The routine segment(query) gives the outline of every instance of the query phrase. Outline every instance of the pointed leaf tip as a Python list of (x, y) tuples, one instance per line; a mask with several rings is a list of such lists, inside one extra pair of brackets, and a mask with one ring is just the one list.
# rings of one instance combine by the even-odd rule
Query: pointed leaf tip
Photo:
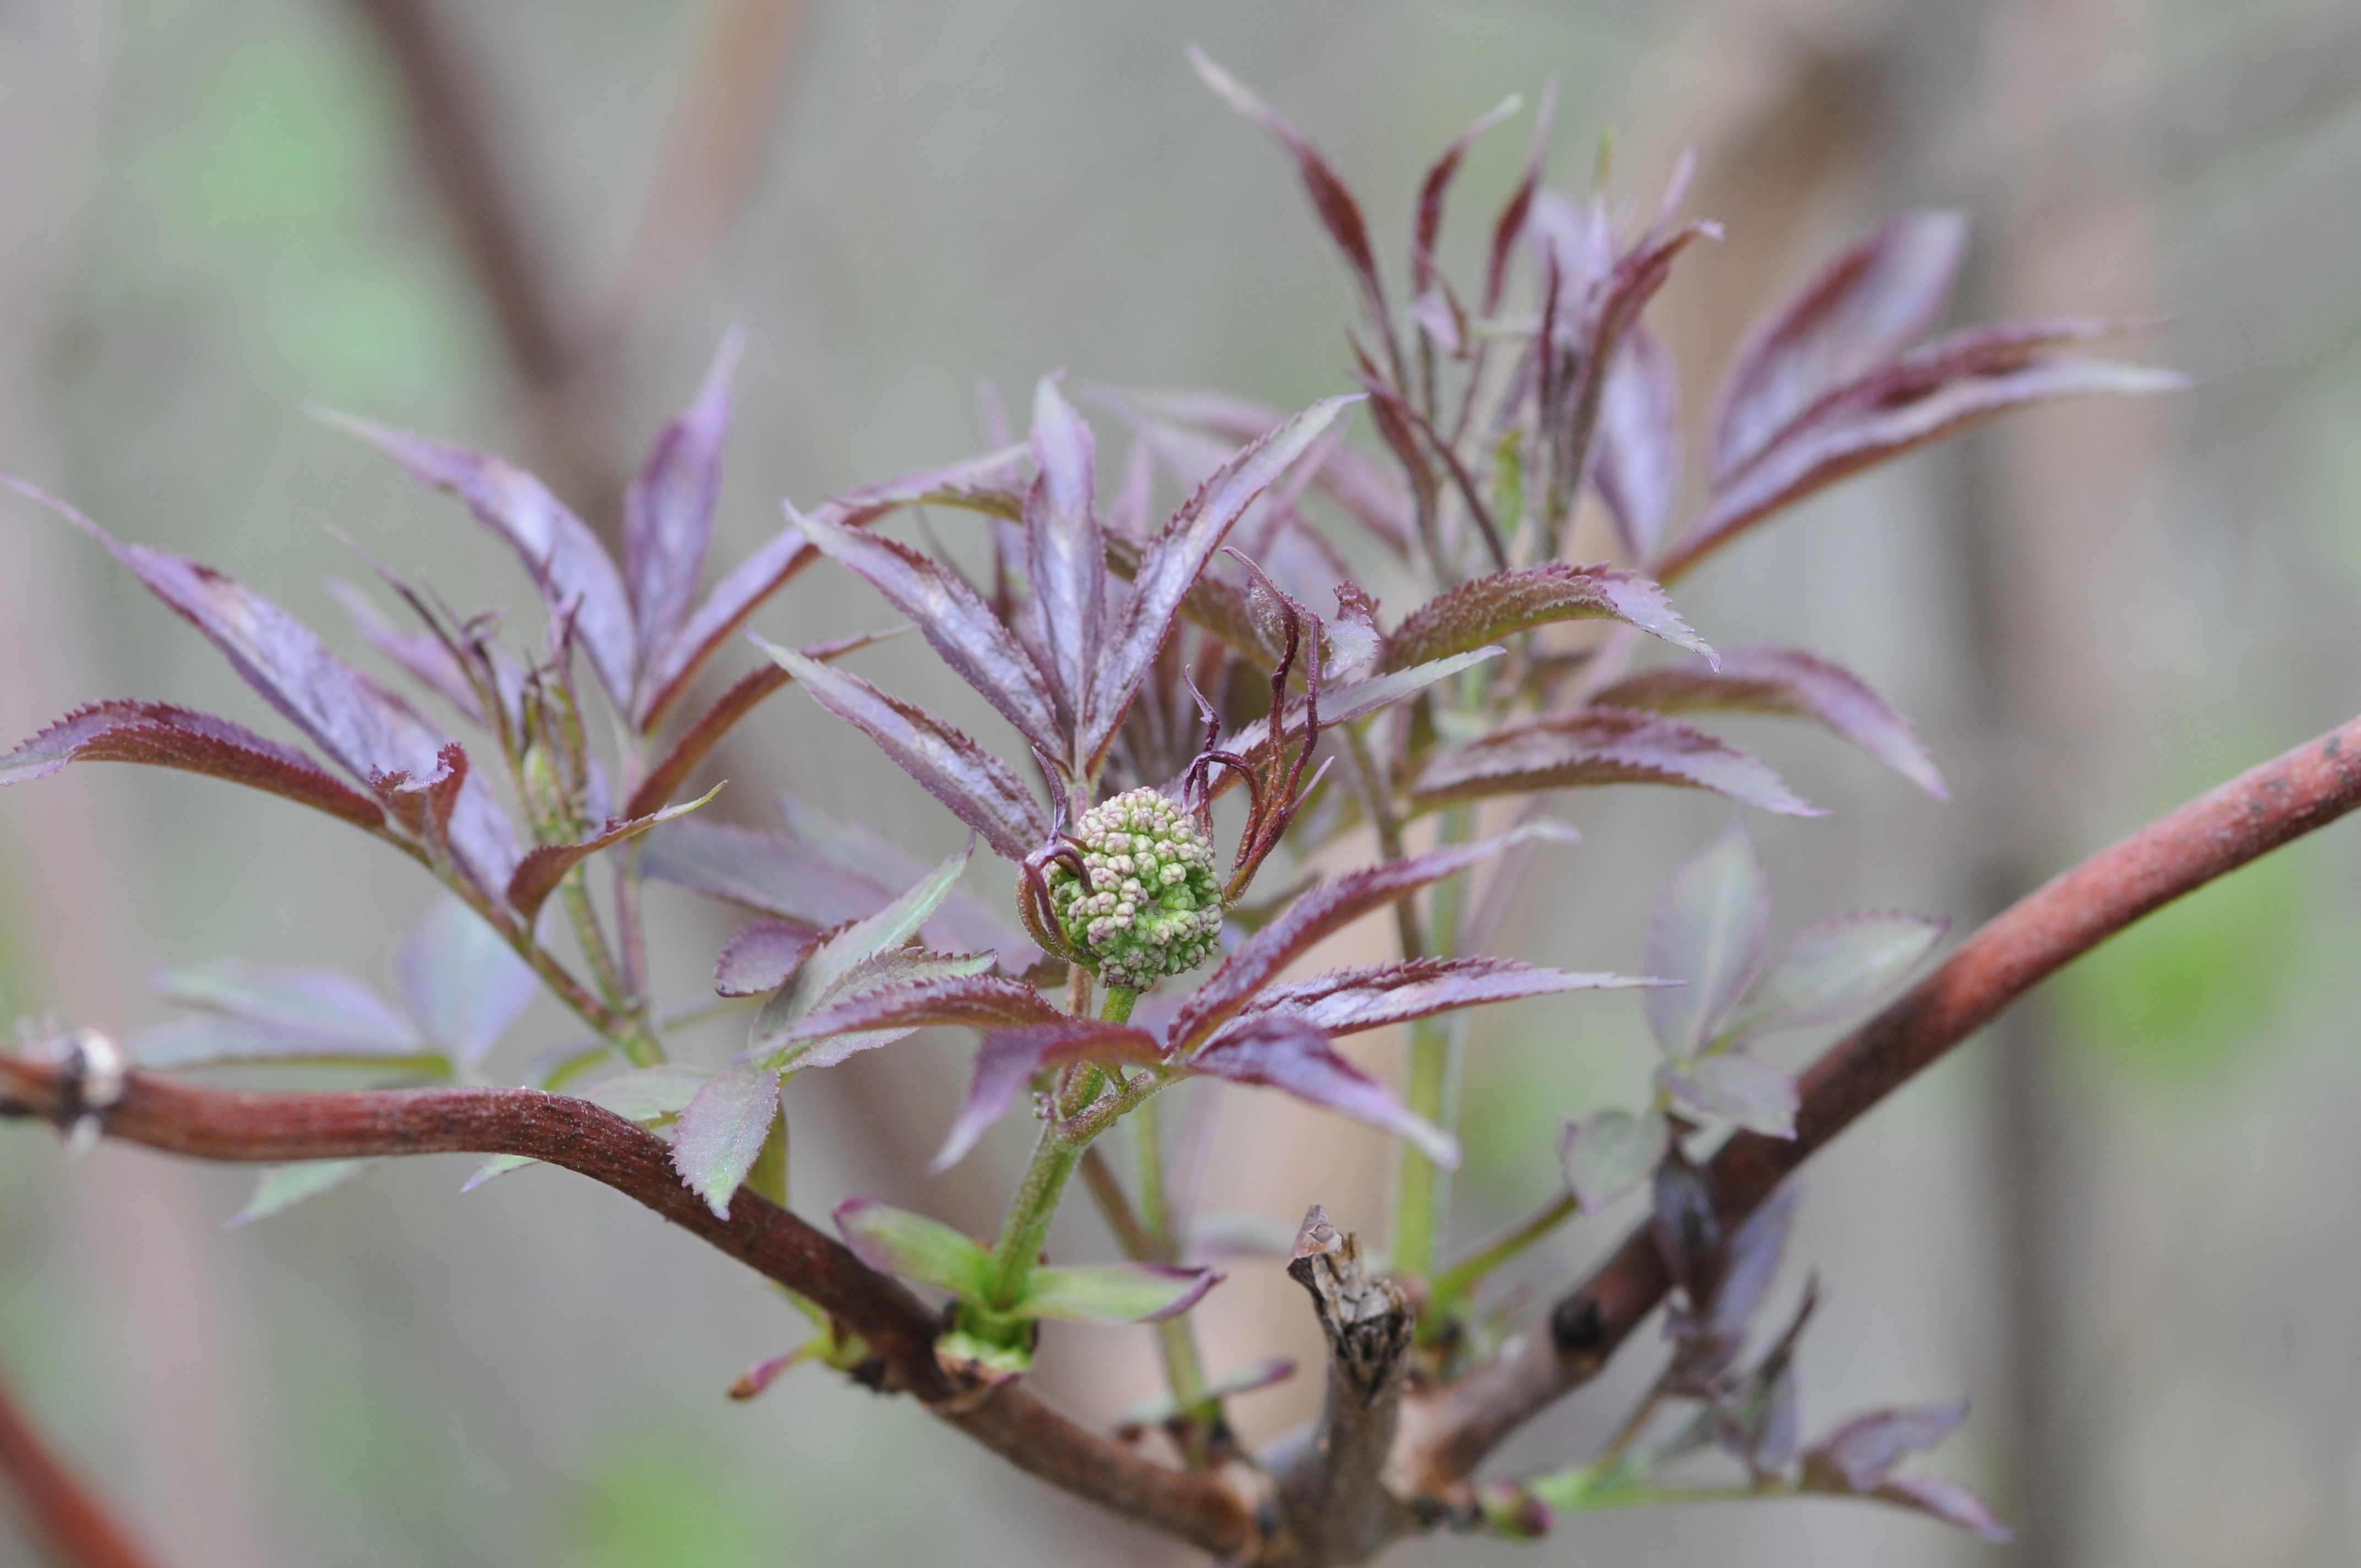
[(1024, 1293), (1007, 1311), (1016, 1317), (1107, 1323), (1160, 1321), (1187, 1312), (1226, 1276), (1210, 1267), (1140, 1263), (1039, 1267), (1029, 1274)]

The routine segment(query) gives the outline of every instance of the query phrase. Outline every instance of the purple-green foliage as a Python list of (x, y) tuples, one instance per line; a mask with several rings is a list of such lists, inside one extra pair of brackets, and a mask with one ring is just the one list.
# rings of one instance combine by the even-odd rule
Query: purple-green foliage
[[(741, 339), (729, 336), (689, 408), (657, 434), (624, 500), (620, 557), (531, 473), (447, 442), (331, 415), (511, 546), (546, 614), (541, 640), (511, 647), (497, 612), (467, 611), (372, 565), (420, 625), (405, 632), (341, 584), (363, 638), (468, 729), (466, 740), (331, 652), (292, 615), (207, 565), (115, 537), (38, 491), (207, 638), (320, 757), (220, 718), (133, 699), (83, 707), (0, 760), (0, 784), (88, 761), (137, 762), (224, 778), (324, 811), (412, 855), (452, 894), (398, 956), (399, 1006), (353, 978), (216, 964), (160, 978), (188, 1018), (137, 1043), (149, 1068), (327, 1063), (374, 1082), (483, 1082), (488, 1055), (543, 984), (590, 1031), (533, 1073), (670, 1137), (680, 1178), (720, 1215), (743, 1187), (785, 1202), (785, 1082), (931, 1026), (980, 1032), (970, 1088), (935, 1164), (949, 1167), (1029, 1094), (1041, 1141), (1000, 1236), (985, 1243), (865, 1199), (833, 1215), (861, 1259), (949, 1297), (944, 1357), (987, 1382), (1024, 1374), (1041, 1318), (1165, 1322), (1166, 1424), (1202, 1462), (1224, 1398), (1270, 1379), (1204, 1384), (1185, 1315), (1221, 1277), (1195, 1256), (1190, 1162), (1165, 1163), (1152, 1101), (1183, 1080), (1273, 1090), (1404, 1139), (1395, 1263), (1432, 1289), (1417, 1352), (1432, 1377), (1469, 1366), (1491, 1273), (1560, 1222), (1646, 1183), (1675, 1294), (1669, 1364), (1612, 1446), (1591, 1464), (1486, 1491), (1479, 1511), (1502, 1534), (1532, 1534), (1554, 1508), (1682, 1494), (1658, 1473), (1719, 1446), (1757, 1491), (1850, 1492), (2004, 1534), (1972, 1495), (1893, 1470), (1957, 1426), (1964, 1408), (1873, 1412), (1799, 1450), (1793, 1353), (1814, 1294), (1749, 1358), (1795, 1202), (1792, 1190), (1725, 1236), (1696, 1160), (1728, 1128), (1792, 1137), (1798, 1090), (1761, 1037), (1860, 1019), (1927, 956), (1942, 925), (1897, 914), (1824, 918), (1773, 951), (1763, 870), (1735, 825), (1680, 869), (1648, 924), (1648, 978), (1551, 970), (1488, 956), (1519, 881), (1545, 844), (1575, 837), (1542, 810), (1557, 790), (1643, 783), (1709, 791), (1752, 809), (1817, 816), (1765, 763), (1689, 719), (1730, 711), (1808, 719), (1941, 798), (1944, 781), (1905, 720), (1857, 675), (1800, 649), (1715, 650), (1679, 614), (1666, 587), (1765, 519), (1858, 471), (2013, 410), (2067, 396), (2163, 390), (2170, 374), (2075, 353), (2124, 323), (1997, 323), (1938, 337), (1966, 240), (1956, 214), (1906, 216), (1864, 237), (1755, 326), (1713, 397), (1697, 512), (1683, 521), (1682, 391), (1645, 313), (1684, 251), (1719, 231), (1679, 217), (1686, 169), (1644, 225), (1543, 187), (1547, 100), (1521, 179), (1495, 219), (1477, 285), (1455, 284), (1435, 259), (1451, 185), (1498, 109), (1449, 145), (1420, 183), (1400, 304), (1357, 198), (1309, 139), (1202, 55), (1213, 91), (1280, 141), (1355, 285), (1349, 393), (1289, 417), (1222, 394), (1097, 390), (1135, 442), (1118, 486), (1101, 485), (1097, 431), (1046, 377), (1025, 443), (840, 495), (802, 512), (702, 594)], [(1566, 992), (1634, 986), (1664, 1058), (1649, 1104), (1568, 1115), (1560, 1139), (1567, 1197), (1519, 1236), (1449, 1269), (1432, 1255), (1440, 1168), (1458, 1159), (1443, 1086), (1466, 1010)], [(1094, 981), (1110, 957), (1052, 904), (1052, 877), (1085, 874), (1077, 822), (1115, 792), (1157, 789), (1208, 839), (1234, 821), (1222, 960), (1201, 978), (1154, 976), (1155, 1001)], [(765, 698), (790, 683), (864, 734), (972, 832), (969, 849), (931, 870), (790, 798), (776, 830), (692, 817), (691, 780)], [(774, 647), (696, 713), (701, 681), (757, 607), (821, 558), (873, 588), (1011, 729), (996, 744), (839, 664), (875, 638)], [(712, 989), (753, 1009), (746, 1048), (727, 1064), (675, 1063), (644, 954), (641, 889), (653, 876), (751, 915), (718, 957)], [(1120, 1263), (1044, 1265), (1039, 1246), (1071, 1176), (1114, 1123), (1137, 1114), (1137, 1168), (1093, 1182), (1135, 1255)], [(984, 580), (884, 531), (895, 514), (923, 506), (972, 516), (992, 564)], [(1396, 919), (1400, 959), (1290, 979), (1321, 941), (1381, 910)], [(1348, 1062), (1334, 1039), (1391, 1024), (1412, 1026), (1411, 1065), (1398, 1088)], [(243, 1220), (329, 1190), (369, 1163), (344, 1160), (269, 1172)], [(1562, 558), (1586, 498), (1604, 509), (1622, 558), (1585, 565)], [(977, 840), (1016, 870), (1005, 906), (960, 886)], [(813, 1359), (850, 1370), (861, 1353), (818, 1313)], [(1181, 504), (1155, 521), (1157, 470), (1180, 482)], [(1323, 878), (1342, 843), (1370, 863)], [(1680, 655), (1638, 667), (1646, 637)], [(1357, 403), (1377, 442), (1346, 438)]]

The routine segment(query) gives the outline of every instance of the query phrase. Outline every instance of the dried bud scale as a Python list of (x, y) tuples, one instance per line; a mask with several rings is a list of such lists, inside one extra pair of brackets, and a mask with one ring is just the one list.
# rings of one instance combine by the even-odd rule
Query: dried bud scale
[(1113, 988), (1143, 992), (1160, 979), (1196, 968), (1217, 951), (1222, 913), (1211, 842), (1178, 805), (1153, 788), (1123, 793), (1083, 813), (1074, 825), (1084, 876), (1061, 860), (1049, 865), (1046, 877), (1052, 907), (1069, 941), (1093, 962), (1104, 983)]

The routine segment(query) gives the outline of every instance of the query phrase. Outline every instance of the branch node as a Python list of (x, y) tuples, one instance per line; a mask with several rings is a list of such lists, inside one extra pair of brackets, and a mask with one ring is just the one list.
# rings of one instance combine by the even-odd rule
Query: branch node
[(1288, 1455), (1279, 1488), (1286, 1538), (1268, 1560), (1310, 1567), (1364, 1562), (1395, 1536), (1418, 1526), (1414, 1515), (1388, 1487), (1383, 1475), (1398, 1427), (1416, 1318), (1409, 1299), (1398, 1283), (1369, 1276), (1356, 1235), (1337, 1230), (1317, 1204), (1307, 1214), (1287, 1270), (1310, 1293), (1332, 1352), (1324, 1409), (1311, 1439)]
[(97, 1145), (104, 1131), (104, 1115), (124, 1098), (129, 1064), (127, 1054), (110, 1036), (88, 1026), (38, 1036), (19, 1025), (24, 1056), (57, 1069), (57, 1102), (49, 1117), (61, 1131), (69, 1155), (77, 1158), (87, 1156)]

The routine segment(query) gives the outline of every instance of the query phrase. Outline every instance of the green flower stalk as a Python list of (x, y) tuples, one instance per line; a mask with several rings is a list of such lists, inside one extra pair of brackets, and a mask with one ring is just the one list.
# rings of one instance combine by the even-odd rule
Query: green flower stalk
[(1052, 862), (1046, 874), (1051, 906), (1070, 944), (1083, 953), (1108, 988), (1144, 992), (1162, 978), (1193, 970), (1216, 952), (1223, 916), (1211, 843), (1176, 803), (1153, 788), (1127, 791), (1082, 814), (1075, 828), (1086, 878), (1062, 861)]

